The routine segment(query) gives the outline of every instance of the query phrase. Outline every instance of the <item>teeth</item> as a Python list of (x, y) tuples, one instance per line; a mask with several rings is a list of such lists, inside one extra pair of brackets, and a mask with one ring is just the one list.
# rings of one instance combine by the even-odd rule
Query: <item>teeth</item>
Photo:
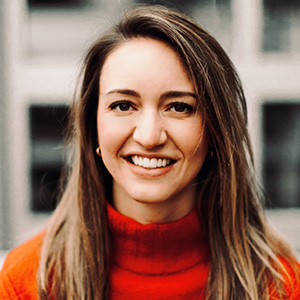
[(150, 162), (149, 158), (145, 158), (144, 157), (142, 166), (145, 168), (149, 168)]
[(152, 158), (150, 161), (150, 168), (156, 168), (157, 166), (157, 159), (156, 158)]
[(137, 156), (133, 156), (132, 159), (133, 162), (136, 166), (138, 163), (138, 157)]
[(142, 157), (138, 157), (138, 160), (137, 165), (138, 165), (142, 166), (143, 164), (143, 158)]
[(161, 167), (162, 165), (162, 159), (158, 159), (157, 163), (157, 167)]
[(167, 166), (171, 161), (170, 159), (160, 158), (159, 159), (155, 158), (150, 159), (145, 157), (144, 158), (136, 155), (131, 157), (133, 164), (146, 168), (151, 169), (163, 167)]

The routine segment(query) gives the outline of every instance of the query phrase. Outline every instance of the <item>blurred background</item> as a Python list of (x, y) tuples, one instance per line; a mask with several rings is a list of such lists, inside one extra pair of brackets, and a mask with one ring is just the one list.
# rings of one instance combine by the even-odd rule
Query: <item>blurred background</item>
[(122, 12), (137, 3), (152, 4), (161, 4), (176, 8), (191, 15), (197, 22), (214, 35), (231, 57), (242, 79), (248, 103), (249, 117), (249, 129), (253, 144), (258, 179), (265, 188), (265, 204), (267, 214), (271, 222), (293, 245), (300, 254), (300, 0), (178, 0), (174, 1), (94, 0), (0, 0), (0, 7), (0, 267), (7, 252), (42, 229), (56, 205), (60, 174), (64, 165), (63, 130), (68, 120), (68, 107), (72, 101), (83, 54), (96, 37), (108, 27), (117, 22)]

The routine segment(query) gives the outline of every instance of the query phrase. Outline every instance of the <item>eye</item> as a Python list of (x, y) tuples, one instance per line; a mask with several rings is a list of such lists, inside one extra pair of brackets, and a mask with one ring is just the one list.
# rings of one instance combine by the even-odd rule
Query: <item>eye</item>
[(182, 102), (174, 102), (169, 105), (168, 110), (171, 111), (178, 113), (184, 113), (188, 114), (193, 112), (193, 110), (194, 110), (192, 106), (186, 103)]
[(122, 101), (117, 101), (113, 103), (109, 106), (111, 110), (115, 110), (123, 112), (128, 112), (126, 111), (134, 110), (133, 104), (129, 101), (125, 100), (120, 100)]

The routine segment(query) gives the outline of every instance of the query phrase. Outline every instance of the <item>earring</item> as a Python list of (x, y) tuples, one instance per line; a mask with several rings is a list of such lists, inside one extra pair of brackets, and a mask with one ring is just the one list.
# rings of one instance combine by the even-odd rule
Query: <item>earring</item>
[(210, 158), (211, 160), (214, 155), (213, 151), (211, 149), (208, 156), (209, 161), (210, 160)]
[(96, 154), (101, 157), (101, 151), (100, 147), (97, 147), (96, 150)]

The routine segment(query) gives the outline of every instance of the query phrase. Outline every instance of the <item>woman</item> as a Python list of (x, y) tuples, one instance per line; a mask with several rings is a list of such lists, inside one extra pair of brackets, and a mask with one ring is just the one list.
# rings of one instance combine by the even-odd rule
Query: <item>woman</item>
[[(4, 299), (96, 299), (199, 299), (217, 300), (300, 299), (298, 263), (289, 246), (273, 232), (265, 219), (253, 173), (252, 151), (246, 126), (246, 106), (242, 87), (230, 60), (216, 40), (186, 16), (164, 7), (138, 7), (127, 11), (119, 24), (99, 38), (87, 53), (80, 97), (72, 111), (72, 139), (76, 149), (68, 182), (60, 203), (52, 217), (46, 231), (10, 254), (2, 272), (0, 293)], [(20, 270), (20, 262), (26, 265)], [(38, 268), (37, 281), (35, 275)]]

